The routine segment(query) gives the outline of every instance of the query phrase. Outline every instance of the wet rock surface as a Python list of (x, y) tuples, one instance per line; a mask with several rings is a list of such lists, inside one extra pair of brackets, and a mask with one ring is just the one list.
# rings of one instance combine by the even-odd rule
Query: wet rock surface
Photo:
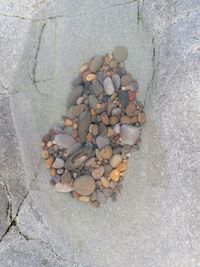
[[(43, 137), (43, 144), (42, 157), (45, 161), (45, 166), (49, 171), (51, 176), (50, 185), (54, 187), (55, 191), (64, 193), (69, 191), (73, 198), (85, 203), (90, 203), (97, 207), (104, 205), (110, 196), (114, 202), (121, 192), (123, 179), (128, 165), (128, 161), (132, 147), (140, 142), (141, 125), (145, 123), (145, 116), (142, 104), (136, 100), (138, 85), (121, 65), (127, 57), (128, 53), (126, 47), (117, 47), (112, 54), (95, 57), (88, 63), (83, 64), (80, 69), (80, 75), (72, 83), (77, 86), (72, 89), (79, 90), (72, 104), (64, 120), (64, 129), (51, 129), (48, 134)], [(81, 94), (79, 88), (82, 88)]]

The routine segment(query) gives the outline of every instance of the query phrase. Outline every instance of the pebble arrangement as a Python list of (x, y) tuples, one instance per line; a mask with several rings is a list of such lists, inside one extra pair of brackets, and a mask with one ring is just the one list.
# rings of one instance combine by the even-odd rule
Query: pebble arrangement
[(73, 198), (83, 202), (89, 203), (97, 207), (104, 205), (110, 196), (114, 202), (122, 189), (122, 183), (127, 167), (132, 148), (138, 148), (140, 142), (141, 126), (145, 121), (145, 116), (142, 103), (138, 102), (136, 97), (138, 93), (138, 84), (124, 68), (124, 62), (129, 54), (125, 47), (120, 46), (115, 48), (112, 54), (92, 58), (91, 61), (81, 66), (79, 77), (73, 81), (73, 95), (70, 99), (71, 105), (65, 118), (63, 127), (55, 127), (49, 130), (49, 133), (42, 138), (42, 157), (45, 161), (45, 165), (50, 174), (50, 183), (57, 192), (69, 192)]

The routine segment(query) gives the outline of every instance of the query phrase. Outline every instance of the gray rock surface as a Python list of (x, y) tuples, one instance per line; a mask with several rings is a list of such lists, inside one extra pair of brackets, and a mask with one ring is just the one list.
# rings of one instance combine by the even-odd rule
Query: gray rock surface
[[(200, 266), (199, 232), (200, 226), (199, 210), (200, 206), (200, 173), (199, 150), (200, 115), (199, 96), (200, 72), (199, 33), (200, 25), (199, 0), (190, 0), (169, 1), (163, 0), (137, 1), (120, 0), (54, 1), (33, 0), (13, 1), (0, 1), (0, 54), (1, 58), (0, 71), (0, 138), (1, 142), (0, 161), (0, 267), (15, 266), (68, 266), (99, 267), (103, 266), (170, 267), (193, 267)], [(71, 91), (71, 83), (77, 75), (80, 65), (98, 54), (110, 52), (119, 44), (127, 47), (129, 56), (126, 61), (127, 69), (139, 83), (139, 99), (145, 103), (147, 122), (143, 127), (141, 148), (131, 156), (122, 195), (117, 202), (109, 203), (100, 209), (93, 209), (75, 201), (68, 195), (56, 193), (48, 184), (49, 177), (40, 160), (40, 138), (56, 123), (61, 122), (61, 115), (66, 114), (66, 103)]]

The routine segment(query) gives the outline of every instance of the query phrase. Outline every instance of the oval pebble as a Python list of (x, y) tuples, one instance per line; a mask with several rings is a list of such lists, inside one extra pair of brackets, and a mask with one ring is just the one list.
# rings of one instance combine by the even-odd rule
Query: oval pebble
[(96, 145), (97, 145), (99, 149), (101, 149), (109, 145), (110, 145), (110, 141), (108, 137), (100, 135), (98, 137), (97, 135), (96, 141)]
[(120, 76), (117, 74), (113, 74), (112, 79), (115, 89), (118, 90), (120, 87), (121, 82), (120, 81)]
[(90, 68), (89, 66), (91, 72), (95, 73), (100, 69), (103, 62), (103, 58), (102, 56), (98, 56), (96, 57), (91, 61), (90, 66)]
[(105, 167), (101, 166), (100, 167), (93, 170), (91, 174), (94, 179), (97, 180), (101, 178), (104, 172), (104, 168)]
[(128, 55), (128, 51), (127, 51), (126, 47), (122, 46), (119, 46), (115, 48), (113, 52), (113, 56), (114, 58), (117, 62), (121, 62), (125, 61)]
[(55, 136), (54, 140), (57, 145), (64, 148), (68, 148), (77, 142), (75, 140), (72, 136), (64, 134), (59, 134), (55, 135)]
[(139, 137), (140, 135), (139, 129), (136, 127), (131, 125), (127, 125), (125, 124), (123, 125), (122, 125), (120, 130), (121, 136), (121, 144), (123, 145), (127, 144), (128, 145), (134, 145)]
[(121, 155), (117, 154), (116, 154), (112, 156), (110, 160), (110, 165), (114, 168), (115, 168), (122, 162), (122, 158)]
[(52, 167), (56, 169), (60, 169), (63, 168), (65, 163), (63, 159), (59, 158), (56, 158), (52, 166)]
[(103, 85), (106, 95), (112, 95), (114, 93), (115, 89), (112, 81), (110, 77), (108, 77), (104, 79), (103, 84)]
[(74, 188), (70, 186), (66, 185), (68, 184), (62, 184), (61, 182), (57, 182), (59, 183), (56, 183), (54, 187), (55, 191), (60, 192), (64, 192), (62, 193), (66, 192), (70, 192), (74, 190)]
[(106, 203), (106, 197), (102, 191), (98, 190), (96, 192), (96, 201), (103, 205), (104, 204)]
[(82, 175), (84, 176), (81, 176), (75, 179), (73, 186), (75, 191), (81, 195), (85, 196), (89, 195), (93, 193), (95, 189), (95, 182), (93, 178), (91, 176), (87, 175)]

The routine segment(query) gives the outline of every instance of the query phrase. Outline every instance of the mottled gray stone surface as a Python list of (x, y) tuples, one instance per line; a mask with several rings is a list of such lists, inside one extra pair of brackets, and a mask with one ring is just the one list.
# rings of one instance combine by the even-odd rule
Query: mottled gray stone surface
[[(109, 266), (164, 267), (193, 267), (200, 266), (200, 240), (199, 236), (200, 222), (200, 181), (200, 144), (199, 140), (200, 124), (200, 69), (200, 11), (200, 0), (186, 1), (149, 0), (151, 1), (95, 0), (79, 1), (59, 0), (48, 1), (40, 0), (0, 1), (0, 54), (1, 58), (0, 71), (0, 138), (1, 142), (0, 159), (0, 267), (15, 266), (68, 266), (97, 267)], [(48, 175), (40, 159), (40, 138), (53, 125), (60, 122), (61, 115), (65, 114), (67, 98), (70, 94), (72, 80), (77, 76), (79, 67), (92, 56), (112, 51), (116, 45), (124, 45), (128, 48), (129, 56), (125, 66), (139, 83), (139, 97), (146, 105), (147, 122), (143, 128), (141, 149), (134, 152), (131, 157), (122, 195), (117, 202), (108, 204), (100, 209), (93, 209), (75, 201), (67, 195), (54, 192), (48, 185)]]

